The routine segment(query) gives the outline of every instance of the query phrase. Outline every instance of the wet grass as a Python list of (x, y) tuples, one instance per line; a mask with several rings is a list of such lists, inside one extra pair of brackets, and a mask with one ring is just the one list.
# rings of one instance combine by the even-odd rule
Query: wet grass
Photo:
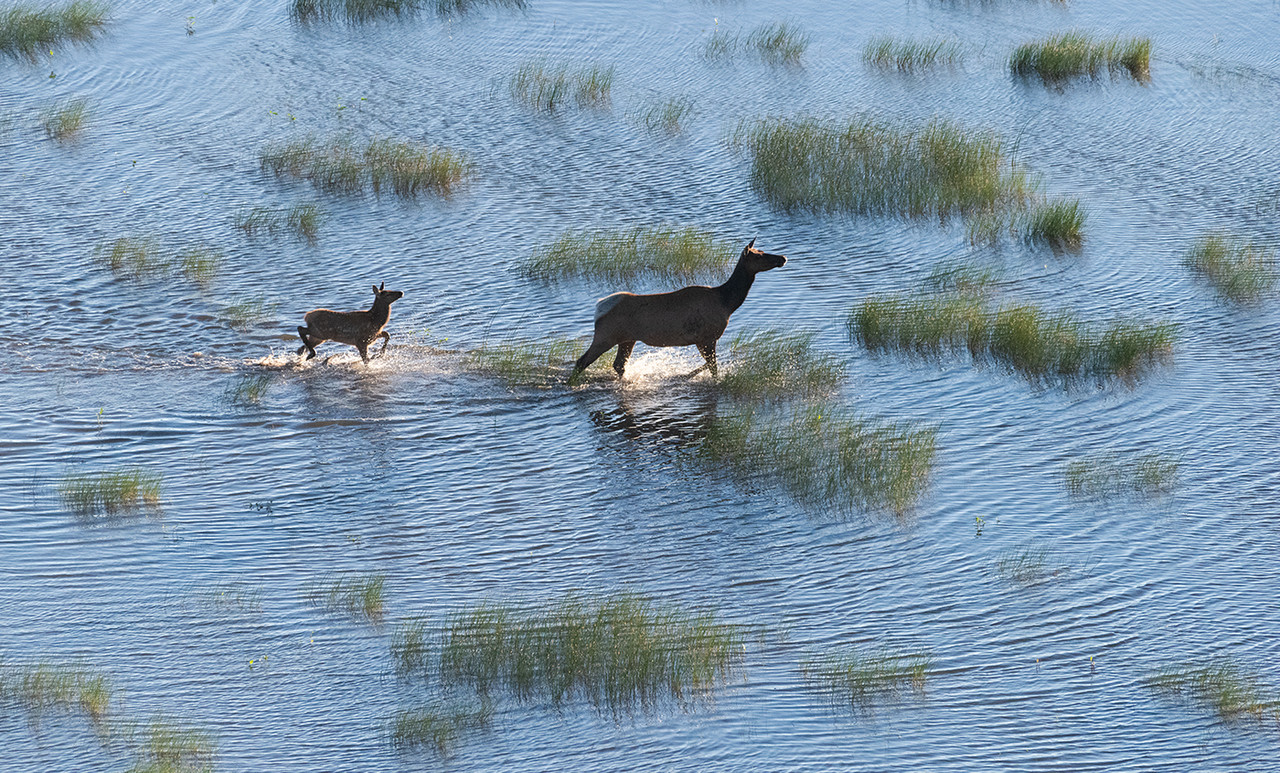
[(217, 744), (213, 735), (201, 729), (179, 725), (164, 719), (157, 718), (150, 721), (141, 732), (142, 740), (134, 751), (134, 761), (128, 773), (214, 773), (217, 756)]
[(650, 133), (672, 136), (682, 133), (686, 129), (688, 122), (695, 116), (697, 111), (693, 99), (686, 96), (678, 96), (652, 105), (640, 115), (641, 122)]
[(596, 65), (574, 70), (565, 65), (553, 68), (542, 62), (531, 62), (521, 66), (509, 80), (509, 93), (519, 102), (540, 112), (554, 113), (568, 107), (600, 109), (608, 108), (611, 102), (611, 91), (614, 78), (614, 68)]
[(306, 179), (321, 190), (338, 193), (359, 193), (371, 188), (379, 196), (385, 189), (405, 197), (414, 197), (427, 192), (447, 197), (471, 174), (472, 164), (466, 155), (447, 148), (433, 147), (411, 141), (375, 139), (360, 144), (348, 137), (336, 137), (321, 142), (312, 136), (267, 146), (260, 153), (261, 168), (277, 175)]
[(817, 351), (813, 348), (814, 333), (789, 333), (778, 329), (738, 334), (730, 343), (730, 366), (726, 368), (718, 383), (721, 391), (739, 400), (771, 400), (826, 397), (843, 382), (845, 368), (843, 360), (834, 355)]
[(482, 698), (502, 689), (520, 700), (547, 700), (558, 706), (571, 699), (583, 699), (598, 708), (619, 712), (652, 708), (668, 700), (686, 706), (709, 695), (712, 688), (726, 680), (743, 655), (744, 639), (741, 629), (718, 621), (713, 612), (693, 612), (630, 594), (601, 596), (568, 596), (547, 604), (528, 606), (481, 604), (450, 615), (441, 634), (440, 679), (443, 685), (472, 687)]
[(89, 42), (99, 35), (106, 23), (109, 10), (107, 4), (83, 0), (77, 0), (58, 6), (19, 3), (0, 10), (0, 51), (12, 57), (23, 57), (34, 63), (40, 55), (68, 42)]
[(1083, 75), (1096, 76), (1105, 70), (1114, 74), (1123, 73), (1143, 82), (1149, 78), (1149, 70), (1151, 43), (1149, 38), (1133, 38), (1123, 41), (1118, 38), (1098, 40), (1083, 32), (1069, 31), (1041, 41), (1025, 44), (1016, 49), (1010, 59), (1010, 68), (1014, 74), (1025, 76), (1035, 75), (1047, 82), (1061, 81)]
[(163, 246), (156, 237), (124, 237), (98, 243), (93, 256), (95, 261), (111, 270), (116, 277), (137, 281), (163, 278), (180, 275), (203, 286), (212, 282), (217, 275), (223, 260), (222, 252), (202, 245), (192, 246), (175, 251)]
[(431, 634), (426, 621), (421, 619), (412, 619), (401, 622), (395, 630), (390, 647), (397, 677), (426, 679), (431, 675), (432, 665), (433, 643), (429, 638)]
[(723, 281), (739, 254), (736, 245), (716, 238), (709, 232), (692, 227), (640, 226), (630, 228), (565, 231), (552, 245), (537, 250), (519, 269), (523, 275), (542, 281), (588, 278), (622, 282), (645, 278), (674, 282)]
[(890, 69), (905, 73), (919, 72), (940, 66), (954, 66), (960, 61), (960, 50), (958, 44), (941, 39), (923, 40), (900, 40), (886, 35), (871, 40), (863, 49), (863, 61), (872, 66), (883, 69)]
[(869, 650), (850, 649), (826, 654), (805, 662), (802, 667), (808, 685), (821, 693), (838, 705), (846, 705), (855, 709), (865, 709), (881, 701), (900, 698), (909, 691), (923, 694), (933, 661), (927, 652), (906, 652), (888, 648)]
[(385, 575), (375, 574), (350, 577), (340, 577), (323, 583), (308, 593), (308, 601), (314, 605), (345, 613), (351, 616), (374, 622), (381, 621), (384, 611), (384, 597)]
[(316, 241), (319, 226), (323, 219), (323, 214), (319, 206), (313, 203), (304, 203), (285, 208), (277, 208), (265, 206), (256, 206), (238, 213), (234, 216), (234, 225), (250, 236), (265, 234), (274, 235), (285, 232), (289, 232), (312, 243)]
[(1193, 661), (1164, 667), (1151, 672), (1146, 681), (1148, 687), (1163, 695), (1187, 700), (1213, 712), (1224, 722), (1234, 723), (1273, 721), (1280, 724), (1280, 695), (1263, 685), (1258, 675), (1230, 658), (1216, 657), (1205, 662)]
[(1213, 285), (1221, 297), (1238, 304), (1254, 303), (1274, 292), (1277, 282), (1276, 251), (1227, 234), (1210, 234), (1198, 240), (1184, 255), (1182, 261), (1184, 266)]
[(252, 374), (239, 377), (226, 389), (223, 396), (226, 401), (234, 405), (245, 407), (257, 406), (261, 404), (274, 380), (270, 374)]
[(163, 476), (159, 473), (142, 467), (127, 467), (120, 469), (91, 473), (68, 475), (59, 486), (59, 494), (64, 506), (78, 515), (89, 516), (101, 514), (112, 515), (136, 512), (144, 508), (158, 512), (161, 508)]
[(325, 21), (341, 19), (354, 23), (367, 22), (388, 18), (398, 18), (415, 14), (424, 4), (419, 0), (292, 0), (290, 7), (290, 14), (293, 19), (300, 22)]
[(1071, 250), (1079, 249), (1083, 242), (1086, 213), (1078, 199), (1041, 202), (1032, 205), (1025, 213), (1022, 230), (1024, 238), (1029, 241), (1046, 243), (1052, 247)]
[(999, 576), (1009, 582), (1024, 587), (1031, 587), (1053, 581), (1065, 575), (1067, 567), (1049, 562), (1050, 554), (1048, 549), (1027, 546), (1006, 551), (995, 561), (994, 568)]
[(44, 662), (21, 665), (9, 665), (0, 660), (0, 701), (15, 703), (34, 716), (51, 710), (79, 711), (97, 727), (109, 720), (116, 694), (113, 683), (108, 676), (80, 664), (60, 665)]
[(1062, 473), (1068, 492), (1074, 497), (1109, 498), (1126, 496), (1151, 497), (1168, 494), (1177, 487), (1180, 465), (1178, 458), (1165, 452), (1155, 451), (1146, 453), (1122, 455), (1110, 453), (1072, 461), (1065, 465)]
[(229, 304), (220, 312), (219, 317), (222, 322), (234, 330), (244, 332), (255, 326), (273, 320), (276, 310), (276, 304), (270, 302), (261, 297), (239, 299)]
[(47, 136), (58, 142), (65, 142), (76, 138), (82, 130), (89, 114), (88, 100), (84, 98), (76, 98), (63, 102), (55, 103), (43, 112), (40, 119)]
[(994, 133), (970, 131), (941, 119), (916, 127), (896, 126), (860, 118), (845, 124), (809, 119), (770, 119), (741, 123), (730, 139), (732, 145), (746, 150), (751, 156), (750, 184), (774, 207), (785, 211), (846, 212), (858, 214), (943, 218), (1018, 207), (1036, 194), (1032, 181), (1008, 161), (1002, 140)]
[(809, 44), (809, 35), (800, 28), (787, 22), (776, 22), (763, 25), (753, 30), (744, 37), (739, 33), (717, 28), (704, 45), (703, 57), (711, 61), (732, 59), (741, 53), (749, 53), (759, 57), (764, 62), (771, 65), (800, 65)]
[(911, 509), (927, 487), (935, 454), (936, 428), (861, 417), (839, 405), (815, 404), (784, 412), (745, 410), (713, 418), (697, 454), (710, 465), (722, 466), (739, 476), (776, 482), (803, 504), (841, 514), (856, 509), (890, 511), (901, 516)]
[(925, 281), (925, 286), (936, 293), (953, 293), (973, 296), (985, 294), (993, 290), (996, 285), (1004, 279), (1004, 271), (997, 267), (961, 262), (950, 262), (940, 264), (933, 269)]
[(1135, 380), (1170, 356), (1177, 328), (1168, 323), (1146, 323), (1120, 318), (1103, 327), (1086, 324), (1068, 311), (1049, 311), (1030, 304), (1012, 304), (994, 308), (979, 298), (967, 295), (938, 294), (932, 295), (874, 297), (863, 301), (851, 311), (847, 322), (851, 336), (872, 352), (897, 351), (931, 358), (966, 350), (975, 361), (999, 363), (1035, 383), (1060, 383), (1065, 386), (1084, 381), (1102, 382), (1111, 379)]
[(447, 756), (462, 737), (469, 733), (488, 729), (492, 721), (492, 708), (486, 704), (474, 706), (443, 702), (437, 702), (431, 706), (399, 711), (391, 722), (389, 733), (392, 745), (399, 750), (427, 749), (441, 756)]
[[(570, 374), (573, 362), (586, 350), (589, 342), (568, 338), (550, 338), (542, 340), (521, 340), (511, 339), (494, 343), (486, 343), (467, 353), (464, 363), (467, 368), (482, 375), (499, 379), (513, 387), (547, 388), (563, 384)], [(588, 369), (587, 373), (599, 376), (612, 373), (609, 357), (602, 357)]]

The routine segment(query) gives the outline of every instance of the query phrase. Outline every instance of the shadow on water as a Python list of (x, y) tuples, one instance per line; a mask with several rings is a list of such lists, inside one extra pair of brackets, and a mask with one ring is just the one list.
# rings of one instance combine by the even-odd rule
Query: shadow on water
[(591, 411), (590, 418), (595, 427), (608, 434), (618, 435), (631, 441), (682, 449), (694, 448), (705, 437), (709, 426), (716, 416), (720, 398), (719, 392), (712, 384), (690, 383), (666, 392), (639, 392), (620, 388), (614, 395), (616, 406)]

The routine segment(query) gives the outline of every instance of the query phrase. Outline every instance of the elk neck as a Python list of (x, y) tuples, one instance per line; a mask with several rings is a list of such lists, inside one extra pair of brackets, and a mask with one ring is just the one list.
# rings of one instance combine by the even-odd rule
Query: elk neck
[(740, 259), (728, 280), (716, 288), (722, 302), (730, 313), (737, 310), (744, 302), (755, 278), (755, 274), (747, 269), (745, 260)]

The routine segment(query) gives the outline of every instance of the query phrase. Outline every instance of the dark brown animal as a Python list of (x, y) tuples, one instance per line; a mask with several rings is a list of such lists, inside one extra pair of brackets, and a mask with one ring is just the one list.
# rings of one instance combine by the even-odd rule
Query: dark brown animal
[(385, 282), (380, 286), (372, 286), (375, 297), (373, 304), (368, 311), (337, 312), (326, 309), (318, 309), (308, 312), (305, 316), (306, 325), (296, 328), (303, 343), (296, 353), (301, 355), (305, 349), (308, 353), (307, 360), (317, 357), (315, 347), (328, 340), (355, 346), (366, 364), (370, 361), (367, 348), (376, 338), (383, 338), (384, 342), (380, 353), (385, 353), (391, 336), (383, 329), (389, 320), (390, 305), (404, 295), (401, 291), (385, 291)]
[(743, 250), (732, 274), (726, 282), (716, 287), (692, 286), (666, 293), (650, 294), (616, 293), (599, 300), (596, 307), (593, 342), (576, 363), (569, 383), (574, 383), (584, 370), (613, 346), (619, 347), (613, 365), (619, 377), (623, 376), (626, 362), (637, 341), (656, 347), (696, 345), (706, 361), (705, 368), (709, 368), (713, 376), (717, 374), (716, 343), (726, 329), (731, 314), (742, 305), (758, 273), (785, 265), (786, 256), (756, 251), (753, 239)]

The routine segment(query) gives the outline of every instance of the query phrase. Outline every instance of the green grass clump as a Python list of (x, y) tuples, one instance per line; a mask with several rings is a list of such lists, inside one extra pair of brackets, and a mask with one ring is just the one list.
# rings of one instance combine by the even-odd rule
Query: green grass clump
[(551, 69), (545, 63), (534, 62), (523, 64), (509, 80), (509, 91), (516, 100), (540, 112), (554, 113), (571, 104), (579, 108), (605, 109), (610, 105), (614, 71), (613, 67), (604, 68), (598, 65), (571, 71), (566, 65)]
[(175, 252), (162, 246), (157, 238), (149, 237), (124, 237), (98, 243), (93, 258), (100, 264), (110, 269), (115, 276), (136, 281), (180, 275), (203, 286), (209, 284), (216, 277), (223, 259), (222, 253), (212, 248), (201, 245), (191, 246)]
[(1277, 283), (1276, 251), (1224, 234), (1211, 234), (1198, 240), (1183, 257), (1183, 265), (1212, 284), (1221, 296), (1233, 302), (1244, 304), (1255, 302), (1274, 291)]
[(674, 282), (723, 281), (739, 254), (736, 245), (715, 238), (711, 233), (691, 227), (641, 226), (632, 228), (575, 230), (565, 232), (547, 247), (539, 249), (520, 267), (521, 273), (534, 279), (550, 281), (591, 277), (614, 282), (632, 281), (642, 277)]
[(843, 651), (830, 653), (803, 663), (802, 669), (811, 688), (816, 689), (838, 704), (848, 704), (853, 708), (861, 709), (883, 700), (901, 697), (908, 689), (922, 695), (933, 661), (927, 652), (904, 652), (889, 648), (867, 651), (851, 648)]
[(432, 649), (428, 636), (427, 622), (421, 619), (406, 620), (398, 625), (392, 639), (391, 650), (397, 675), (403, 677), (416, 677), (425, 679), (430, 674)]
[(814, 333), (790, 333), (774, 330), (737, 334), (730, 344), (730, 364), (719, 381), (720, 390), (737, 399), (780, 399), (825, 397), (836, 389), (843, 379), (845, 367), (842, 360), (834, 355), (815, 351), (813, 345)]
[(9, 666), (0, 661), (0, 701), (16, 703), (34, 716), (53, 709), (65, 711), (78, 710), (97, 726), (103, 724), (111, 713), (115, 690), (110, 677), (81, 665), (59, 665), (43, 662), (18, 666)]
[(1230, 723), (1273, 721), (1280, 723), (1280, 696), (1264, 686), (1258, 676), (1230, 658), (1220, 657), (1211, 659), (1206, 663), (1195, 661), (1160, 668), (1149, 675), (1146, 682), (1147, 686), (1161, 694), (1188, 699), (1214, 712), (1221, 720)]
[(777, 22), (760, 26), (744, 37), (739, 33), (732, 33), (717, 27), (704, 45), (703, 56), (711, 61), (732, 59), (741, 52), (753, 53), (768, 65), (799, 65), (809, 45), (809, 35), (797, 26), (784, 22)]
[(548, 700), (557, 706), (575, 697), (615, 712), (655, 706), (668, 699), (686, 706), (726, 679), (743, 655), (744, 639), (738, 627), (719, 622), (713, 612), (695, 613), (630, 594), (584, 597), (570, 595), (549, 604), (525, 607), (481, 604), (451, 615), (443, 629), (439, 669), (442, 684), (470, 686), (482, 697), (503, 689), (521, 700)]
[(1116, 38), (1096, 40), (1086, 32), (1070, 31), (1041, 41), (1025, 44), (1016, 49), (1010, 59), (1010, 68), (1017, 75), (1036, 75), (1047, 81), (1059, 81), (1082, 75), (1095, 76), (1105, 69), (1113, 73), (1123, 72), (1140, 81), (1146, 80), (1149, 76), (1151, 41), (1147, 38), (1132, 38), (1126, 41)]
[(221, 321), (234, 330), (241, 331), (246, 331), (254, 326), (273, 319), (277, 305), (261, 297), (240, 299), (225, 307), (219, 315)]
[[(535, 387), (544, 388), (561, 385), (569, 376), (574, 360), (586, 350), (589, 342), (568, 338), (552, 338), (545, 340), (509, 340), (497, 343), (487, 343), (469, 352), (464, 359), (465, 366), (480, 374), (499, 379), (514, 387)], [(607, 358), (601, 358), (586, 372), (597, 374), (612, 373)]]
[(419, 0), (293, 0), (290, 7), (290, 16), (298, 22), (325, 21), (341, 18), (354, 23), (371, 21), (391, 17), (397, 18), (414, 14), (418, 11), (422, 4)]
[(1063, 469), (1063, 477), (1068, 491), (1072, 496), (1103, 498), (1126, 496), (1152, 497), (1169, 493), (1177, 486), (1180, 462), (1176, 457), (1163, 452), (1154, 452), (1122, 456), (1110, 453), (1069, 462)]
[(941, 217), (972, 214), (1017, 206), (1034, 195), (1034, 188), (1025, 174), (1014, 168), (1006, 156), (1002, 141), (994, 133), (969, 131), (947, 121), (935, 120), (920, 127), (898, 127), (862, 118), (843, 124), (807, 119), (768, 119), (740, 125), (730, 141), (751, 154), (750, 183), (770, 204), (785, 211), (848, 212), (856, 214)]
[(840, 406), (819, 404), (781, 413), (745, 410), (713, 418), (697, 453), (709, 464), (723, 466), (738, 475), (777, 482), (801, 503), (841, 513), (856, 509), (887, 510), (904, 515), (917, 501), (927, 486), (935, 453), (936, 429), (859, 417)]
[(913, 296), (885, 296), (866, 299), (852, 310), (848, 319), (849, 333), (870, 351), (898, 351), (930, 358), (966, 350), (974, 360), (1000, 363), (1035, 383), (1057, 382), (1068, 385), (1088, 378), (1100, 382), (1113, 378), (1136, 379), (1171, 353), (1176, 327), (1170, 324), (1116, 319), (1103, 329), (1087, 325), (1069, 312), (1053, 312), (1028, 304), (1014, 304), (993, 308), (982, 299), (970, 295), (930, 294)]
[(960, 59), (959, 47), (956, 43), (938, 39), (925, 41), (899, 40), (889, 36), (873, 38), (863, 49), (863, 61), (871, 65), (883, 69), (895, 69), (900, 72), (909, 73), (922, 71), (941, 65), (955, 65)]
[(128, 467), (122, 469), (93, 473), (75, 474), (67, 476), (59, 487), (60, 498), (67, 508), (80, 515), (129, 513), (145, 508), (155, 511), (160, 511), (163, 475), (140, 467)]
[(1068, 249), (1078, 249), (1083, 241), (1083, 230), (1086, 218), (1085, 212), (1078, 199), (1043, 202), (1031, 206), (1024, 217), (1023, 236), (1028, 241), (1045, 243), (1057, 248)]
[(179, 726), (165, 720), (157, 718), (152, 720), (142, 732), (144, 739), (134, 751), (134, 763), (127, 773), (213, 773), (217, 756), (217, 742), (210, 733), (196, 728)]
[(399, 711), (392, 722), (389, 731), (392, 745), (398, 749), (426, 748), (442, 756), (447, 756), (462, 735), (469, 732), (486, 729), (490, 726), (492, 718), (492, 708), (485, 703), (477, 707), (444, 703), (438, 703), (429, 707)]
[(348, 578), (343, 577), (327, 582), (309, 592), (308, 599), (312, 604), (343, 612), (353, 616), (376, 622), (381, 620), (384, 612), (384, 596), (385, 574), (373, 574)]
[(71, 100), (54, 104), (41, 114), (41, 121), (47, 135), (52, 139), (59, 142), (74, 139), (82, 130), (88, 114), (88, 100), (84, 98), (76, 98)]
[(14, 57), (22, 56), (33, 62), (43, 53), (67, 41), (86, 42), (93, 40), (106, 24), (108, 8), (106, 4), (84, 0), (76, 0), (61, 6), (43, 7), (23, 3), (0, 10), (0, 51)]
[(236, 214), (233, 221), (235, 226), (252, 236), (264, 233), (273, 235), (285, 231), (290, 231), (299, 237), (311, 242), (316, 240), (319, 225), (323, 218), (323, 213), (316, 204), (307, 203), (295, 205), (286, 209), (263, 206), (256, 206)]
[(386, 188), (401, 196), (412, 197), (428, 191), (446, 197), (471, 174), (472, 164), (464, 154), (447, 148), (432, 147), (409, 141), (377, 139), (359, 145), (349, 138), (339, 137), (322, 142), (308, 137), (266, 147), (260, 153), (261, 167), (279, 176), (289, 176), (309, 180), (321, 190), (342, 193), (358, 193), (370, 186), (376, 195)]
[(692, 99), (686, 96), (671, 98), (659, 103), (651, 105), (640, 117), (643, 124), (650, 133), (672, 136), (679, 134), (684, 131), (688, 121), (697, 113), (696, 108)]

